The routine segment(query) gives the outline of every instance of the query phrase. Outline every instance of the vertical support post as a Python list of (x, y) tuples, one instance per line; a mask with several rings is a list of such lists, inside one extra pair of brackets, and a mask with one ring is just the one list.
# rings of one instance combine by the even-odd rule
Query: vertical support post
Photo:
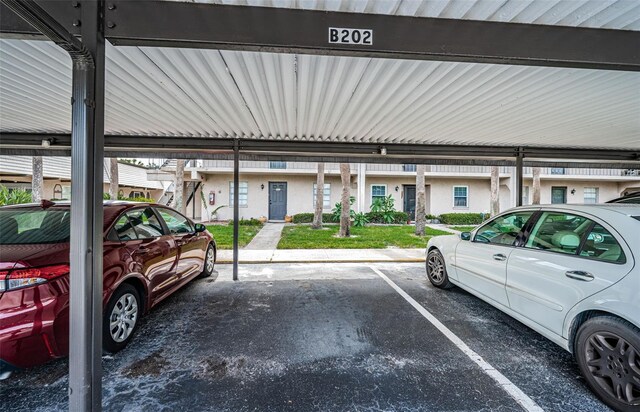
[(104, 81), (105, 47), (103, 31), (101, 2), (81, 1), (82, 41), (93, 58), (93, 62), (83, 59), (73, 59), (72, 102), (71, 230), (70, 237), (70, 278), (69, 409), (73, 411), (100, 411), (102, 402), (102, 368), (101, 363), (102, 347), (103, 217), (104, 117)]
[(197, 183), (194, 181), (192, 181), (193, 185), (191, 198), (192, 200), (192, 219), (196, 220), (195, 219), (195, 214), (196, 196), (196, 191)]
[(233, 152), (234, 150), (234, 189), (233, 200), (234, 204), (233, 209), (233, 280), (238, 281), (238, 266), (239, 254), (238, 250), (239, 236), (239, 142), (237, 138), (234, 142)]
[(524, 156), (521, 148), (519, 148), (516, 155), (516, 206), (522, 206), (523, 194), (523, 160)]

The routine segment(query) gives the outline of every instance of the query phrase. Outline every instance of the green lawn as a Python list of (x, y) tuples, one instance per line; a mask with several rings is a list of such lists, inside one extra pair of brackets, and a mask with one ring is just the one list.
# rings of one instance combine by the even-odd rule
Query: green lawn
[(470, 232), (476, 228), (478, 226), (449, 226), (450, 229), (457, 230), (463, 232)]
[[(211, 234), (212, 234), (216, 242), (218, 249), (232, 249), (233, 245), (233, 225), (210, 225), (206, 227)], [(239, 226), (239, 246), (242, 247), (247, 245), (260, 230), (263, 226)]]
[(385, 248), (389, 247), (408, 248), (423, 248), (432, 236), (451, 234), (447, 232), (427, 228), (425, 238), (414, 235), (414, 226), (381, 226), (351, 227), (351, 238), (339, 238), (335, 236), (339, 230), (339, 225), (329, 225), (320, 230), (314, 230), (308, 225), (296, 225), (294, 226), (286, 226), (283, 231), (281, 240), (278, 245), (278, 249), (336, 249), (341, 248), (350, 249)]

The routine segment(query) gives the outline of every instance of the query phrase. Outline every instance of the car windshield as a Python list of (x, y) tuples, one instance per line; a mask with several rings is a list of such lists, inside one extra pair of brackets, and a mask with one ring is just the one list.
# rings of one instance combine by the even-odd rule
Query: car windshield
[(0, 245), (19, 244), (36, 244), (59, 243), (69, 242), (70, 233), (70, 213), (69, 209), (43, 209), (38, 207), (26, 208), (12, 208), (0, 209)]

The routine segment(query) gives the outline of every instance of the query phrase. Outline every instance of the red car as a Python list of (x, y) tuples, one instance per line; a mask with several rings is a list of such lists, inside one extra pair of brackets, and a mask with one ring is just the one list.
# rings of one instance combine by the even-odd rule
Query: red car
[[(70, 204), (45, 201), (39, 204), (0, 207), (0, 377), (14, 369), (34, 366), (68, 354), (69, 326), (69, 304)], [(199, 276), (206, 277), (212, 275), (216, 258), (216, 243), (203, 224), (196, 224), (173, 209), (155, 204), (120, 202), (104, 202), (103, 348), (111, 353), (121, 350), (131, 339), (139, 322), (140, 316), (194, 278)]]

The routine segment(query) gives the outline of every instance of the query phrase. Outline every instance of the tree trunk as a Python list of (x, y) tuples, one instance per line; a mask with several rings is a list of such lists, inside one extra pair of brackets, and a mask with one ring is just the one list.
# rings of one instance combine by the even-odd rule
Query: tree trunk
[(44, 186), (43, 177), (43, 168), (42, 157), (38, 156), (32, 156), (32, 202), (40, 202), (43, 198), (43, 184)]
[(110, 179), (109, 194), (111, 200), (118, 200), (119, 184), (119, 175), (118, 162), (117, 158), (110, 158)]
[(422, 164), (418, 164), (416, 167), (416, 199), (415, 203), (416, 207), (415, 210), (415, 234), (419, 236), (425, 236), (426, 216), (426, 204), (425, 181), (425, 176), (426, 166)]
[(499, 188), (500, 188), (499, 173), (499, 167), (495, 166), (491, 166), (491, 183), (490, 206), (490, 213), (492, 217), (500, 213)]
[(319, 162), (317, 166), (318, 171), (317, 172), (316, 193), (315, 204), (315, 208), (314, 217), (312, 225), (312, 229), (321, 229), (323, 221), (322, 221), (324, 198), (324, 163)]
[(532, 204), (536, 205), (540, 204), (540, 168), (538, 167), (534, 167), (533, 169), (533, 173)]
[[(176, 166), (176, 172), (174, 194), (174, 208), (183, 214), (185, 214), (186, 210), (186, 206), (184, 200), (184, 174), (185, 160), (179, 159), (178, 158)], [(237, 187), (233, 189), (238, 190)]]
[(342, 186), (341, 205), (341, 209), (340, 226), (339, 237), (350, 237), (350, 167), (349, 163), (340, 163), (340, 170)]

